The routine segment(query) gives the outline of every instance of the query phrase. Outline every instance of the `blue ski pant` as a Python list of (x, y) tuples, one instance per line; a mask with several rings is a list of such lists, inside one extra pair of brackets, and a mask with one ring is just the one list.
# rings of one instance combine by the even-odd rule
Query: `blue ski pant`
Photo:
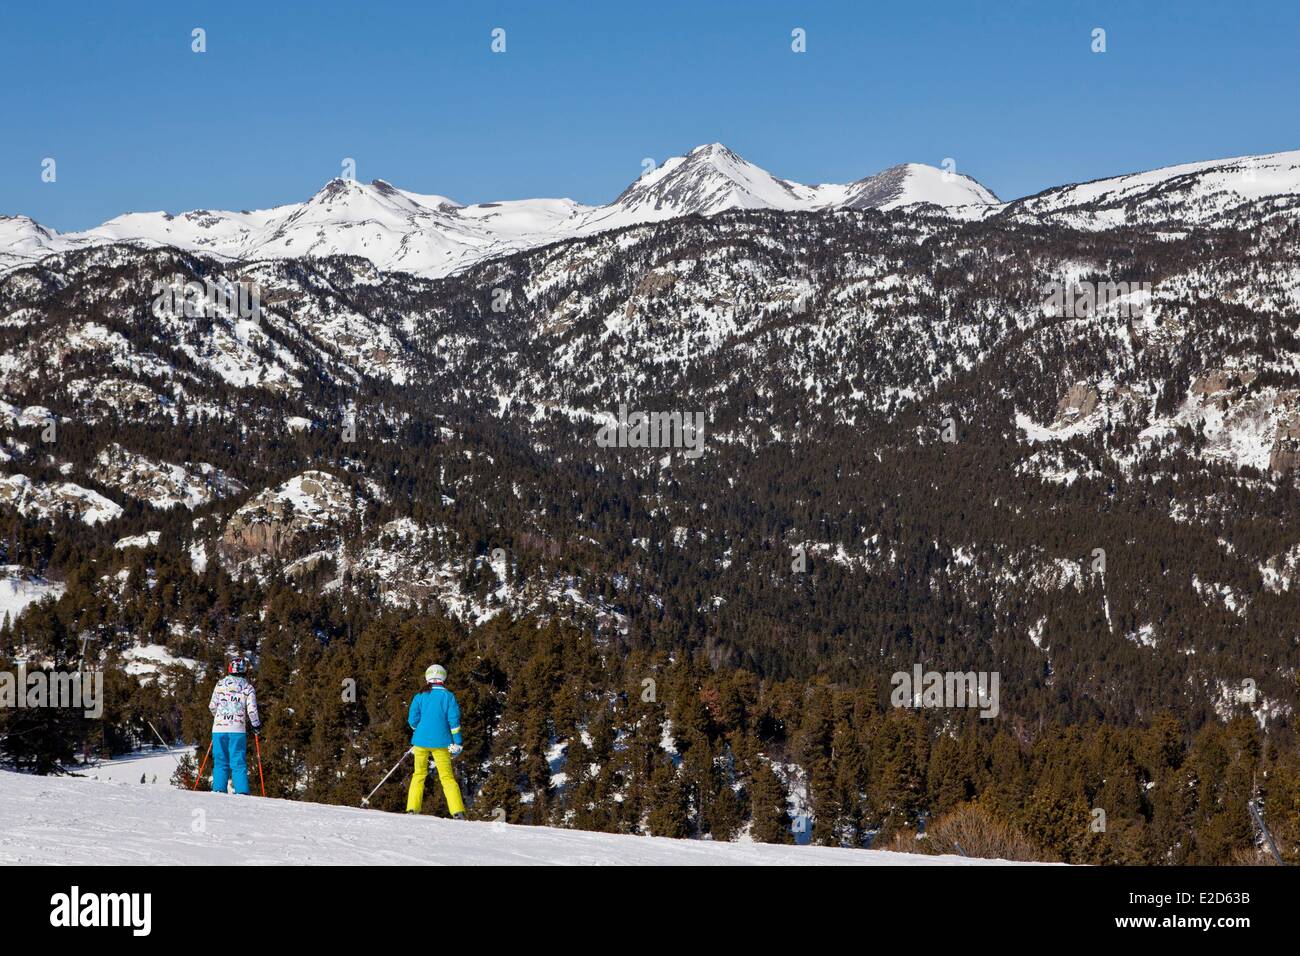
[(213, 757), (212, 788), (213, 792), (223, 793), (227, 792), (227, 786), (233, 775), (235, 793), (248, 795), (249, 791), (248, 775), (246, 761), (246, 733), (220, 732), (212, 734), (212, 751)]

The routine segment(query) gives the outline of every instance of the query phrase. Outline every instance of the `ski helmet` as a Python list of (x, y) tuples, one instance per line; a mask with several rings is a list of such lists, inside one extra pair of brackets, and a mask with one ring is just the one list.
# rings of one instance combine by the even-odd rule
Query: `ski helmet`
[(228, 673), (234, 675), (242, 675), (246, 672), (247, 666), (247, 661), (242, 657), (235, 657), (230, 660), (228, 667)]
[(427, 682), (433, 684), (438, 684), (445, 683), (447, 676), (446, 668), (441, 665), (435, 664), (428, 667), (425, 672), (425, 677)]

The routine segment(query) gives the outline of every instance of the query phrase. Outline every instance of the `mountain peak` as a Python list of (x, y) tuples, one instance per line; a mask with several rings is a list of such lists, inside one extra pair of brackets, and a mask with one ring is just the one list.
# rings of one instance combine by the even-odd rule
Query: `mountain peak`
[(735, 161), (744, 162), (742, 158), (732, 150), (720, 142), (699, 145), (689, 151), (688, 157), (707, 158), (715, 159), (723, 158)]
[(316, 193), (314, 198), (331, 198), (346, 194), (354, 189), (362, 188), (361, 184), (354, 179), (343, 177), (333, 177)]
[(723, 144), (715, 142), (694, 147), (683, 157), (673, 157), (636, 180), (608, 207), (615, 215), (600, 215), (599, 221), (647, 219), (655, 220), (695, 214), (710, 215), (731, 208), (752, 208), (797, 209), (805, 205), (807, 187), (798, 187), (774, 176), (744, 159)]
[(997, 196), (973, 178), (956, 172), (920, 163), (901, 163), (850, 184), (841, 205), (847, 208), (888, 210), (903, 206), (928, 204), (946, 207), (996, 204), (1000, 202)]

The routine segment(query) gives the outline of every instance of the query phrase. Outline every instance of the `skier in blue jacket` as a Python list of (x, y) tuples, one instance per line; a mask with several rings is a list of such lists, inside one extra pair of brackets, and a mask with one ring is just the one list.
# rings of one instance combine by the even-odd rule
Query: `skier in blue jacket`
[(415, 757), (415, 770), (408, 792), (406, 813), (420, 813), (431, 755), (453, 819), (464, 819), (464, 802), (452, 769), (451, 757), (459, 755), (462, 749), (459, 706), (453, 693), (445, 687), (447, 672), (443, 666), (434, 664), (425, 671), (426, 686), (411, 702), (407, 721), (413, 731), (412, 744)]

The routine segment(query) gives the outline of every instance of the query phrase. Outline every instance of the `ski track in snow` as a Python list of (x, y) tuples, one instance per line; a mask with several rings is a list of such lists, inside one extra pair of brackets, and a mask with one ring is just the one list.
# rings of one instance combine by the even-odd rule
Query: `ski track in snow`
[(302, 802), (189, 792), (169, 787), (67, 777), (41, 777), (0, 770), (0, 865), (753, 865), (1011, 865), (1006, 863), (949, 856), (935, 857), (879, 851), (684, 840), (443, 819)]

